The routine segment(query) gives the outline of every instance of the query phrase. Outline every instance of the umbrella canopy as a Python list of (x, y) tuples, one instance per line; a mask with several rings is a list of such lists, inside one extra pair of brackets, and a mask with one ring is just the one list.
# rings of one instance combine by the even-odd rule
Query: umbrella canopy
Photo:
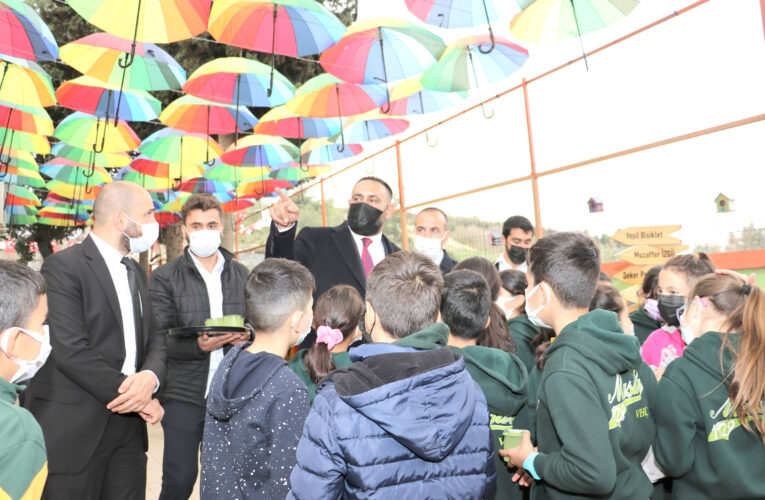
[(34, 188), (45, 188), (46, 184), (38, 172), (8, 165), (4, 167), (0, 165), (0, 181), (7, 182), (5, 183), (27, 186)]
[(184, 92), (209, 101), (238, 106), (271, 107), (283, 104), (293, 97), (295, 93), (295, 86), (277, 70), (274, 74), (272, 92), (269, 93), (270, 83), (270, 68), (266, 65), (257, 61), (240, 57), (227, 57), (215, 59), (206, 63), (193, 72), (183, 87)]
[(207, 29), (211, 0), (71, 0), (67, 0), (68, 4), (79, 14), (89, 22), (99, 28), (116, 36), (134, 41), (158, 43), (169, 43), (190, 38), (203, 32)]
[(221, 157), (221, 161), (230, 165), (245, 166), (273, 166), (288, 163), (298, 159), (299, 151), (297, 147), (284, 138), (264, 135), (248, 135), (230, 146), (228, 150)]
[(205, 178), (216, 181), (233, 182), (234, 184), (262, 177), (268, 174), (270, 168), (265, 166), (239, 166), (231, 165), (221, 162), (219, 158), (212, 167), (209, 168), (202, 174)]
[(222, 202), (221, 206), (225, 214), (226, 213), (232, 213), (247, 209), (254, 206), (255, 202), (252, 200), (244, 198), (237, 198), (227, 202)]
[(442, 111), (455, 105), (467, 96), (467, 92), (444, 92), (434, 91), (423, 88), (419, 76), (411, 79), (403, 81), (392, 88), (391, 93), (391, 106), (390, 115), (402, 115), (421, 114)]
[(126, 121), (122, 120), (115, 126), (97, 117), (80, 112), (75, 112), (63, 119), (55, 129), (54, 137), (68, 144), (85, 149), (92, 149), (97, 152), (105, 152), (110, 153), (131, 151), (137, 148), (141, 141)]
[(39, 198), (27, 188), (16, 185), (9, 185), (6, 189), (6, 201), (5, 199), (6, 206), (23, 206), (34, 207), (42, 205)]
[(289, 167), (274, 169), (270, 172), (269, 177), (276, 179), (290, 181), (294, 182), (314, 178), (318, 176), (331, 171), (331, 166), (321, 164), (306, 166), (302, 166), (296, 163), (292, 163)]
[(347, 29), (333, 13), (314, 0), (278, 0), (264, 1), (218, 0), (213, 4), (208, 29), (211, 35), (219, 41), (242, 48), (271, 54), (270, 86), (267, 93), (270, 97), (273, 84), (275, 54), (296, 57), (302, 57), (320, 53), (339, 41)]
[[(160, 212), (165, 213), (169, 212), (172, 213), (179, 213), (186, 202), (191, 196), (192, 194), (185, 192), (178, 192), (173, 194), (169, 201), (160, 209)], [(215, 193), (210, 193), (220, 202), (227, 202), (235, 199), (235, 195), (228, 192), (217, 192)]]
[(51, 148), (51, 154), (57, 156), (71, 160), (77, 163), (99, 166), (107, 168), (116, 168), (125, 166), (129, 164), (131, 160), (130, 156), (126, 153), (108, 153), (106, 152), (100, 153), (75, 147), (60, 141)]
[(292, 112), (284, 105), (272, 109), (262, 116), (260, 121), (253, 131), (256, 134), (260, 134), (303, 139), (310, 137), (325, 137), (334, 135), (340, 132), (340, 126), (337, 120), (332, 119), (303, 117)]
[(61, 105), (76, 111), (81, 111), (108, 120), (115, 117), (115, 123), (120, 117), (129, 121), (149, 121), (158, 117), (161, 107), (160, 102), (145, 91), (128, 89), (121, 90), (118, 86), (100, 81), (86, 75), (83, 75), (72, 80), (64, 82), (57, 88), (56, 95)]
[(285, 189), (293, 186), (292, 182), (284, 180), (261, 178), (263, 179), (255, 180), (239, 185), (236, 191), (238, 196), (251, 197), (257, 199), (274, 192), (277, 189)]
[(70, 184), (84, 184), (86, 180), (90, 177), (93, 184), (102, 184), (110, 182), (112, 179), (110, 175), (103, 167), (95, 166), (91, 166), (74, 162), (63, 158), (54, 158), (41, 166), (40, 172), (53, 180), (64, 182)]
[(200, 134), (223, 134), (241, 132), (252, 129), (258, 122), (257, 118), (244, 106), (237, 107), (229, 105), (212, 102), (189, 95), (184, 95), (171, 103), (163, 110), (159, 117), (159, 121), (169, 127), (179, 130)]
[(173, 178), (159, 177), (155, 177), (140, 173), (133, 170), (127, 170), (120, 179), (125, 181), (132, 182), (141, 186), (148, 191), (161, 192), (167, 192), (177, 185), (177, 181)]
[(232, 191), (235, 187), (233, 182), (218, 181), (212, 180), (202, 177), (195, 177), (185, 181), (178, 186), (177, 191), (188, 193), (224, 193), (228, 191)]
[(302, 162), (308, 165), (325, 164), (334, 161), (352, 157), (361, 153), (364, 150), (360, 144), (347, 144), (342, 151), (336, 147), (336, 144), (332, 138), (310, 138), (303, 143), (300, 150), (302, 158)]
[(404, 131), (410, 126), (407, 120), (399, 118), (389, 118), (382, 115), (378, 110), (362, 115), (360, 115), (351, 120), (345, 128), (346, 140), (352, 143), (359, 143), (377, 140), (389, 137), (400, 133)]
[(18, 130), (8, 129), (0, 126), (0, 151), (4, 151), (7, 148), (11, 148), (28, 151), (43, 155), (50, 153), (50, 143), (46, 138), (38, 134), (16, 131)]
[(492, 0), (405, 0), (408, 10), (425, 23), (443, 28), (469, 28), (487, 24), (498, 19)]
[(184, 163), (183, 165), (158, 161), (142, 156), (140, 156), (131, 162), (130, 167), (137, 172), (145, 175), (160, 178), (173, 179), (177, 179), (200, 176), (205, 170), (202, 165), (193, 163)]
[(3, 101), (0, 101), (0, 126), (11, 129), (24, 132), (34, 133), (47, 136), (53, 135), (53, 123), (48, 114), (42, 107), (23, 106)]
[(73, 200), (95, 200), (96, 197), (101, 188), (101, 184), (90, 184), (88, 178), (83, 178), (82, 180), (74, 184), (63, 181), (52, 180), (47, 183), (47, 186), (50, 191), (62, 197), (69, 198)]
[(223, 153), (222, 148), (210, 136), (179, 131), (166, 127), (152, 134), (141, 143), (139, 150), (142, 154), (151, 159), (174, 164), (198, 163), (205, 162), (218, 157)]
[[(326, 71), (347, 82), (368, 84), (381, 83), (385, 85), (386, 95), (388, 91), (388, 82), (405, 79), (422, 73), (437, 62), (444, 51), (445, 45), (441, 38), (420, 26), (398, 19), (391, 18), (371, 20), (354, 24), (349, 28), (348, 32), (337, 44), (323, 52), (320, 58), (320, 64)], [(385, 106), (384, 113), (390, 108)]]
[(28, 60), (47, 61), (54, 61), (59, 57), (58, 48), (55, 39), (50, 30), (33, 8), (20, 0), (4, 0), (0, 5), (0, 54)]
[(101, 81), (117, 86), (124, 84), (127, 88), (156, 91), (161, 90), (180, 89), (186, 80), (186, 71), (169, 54), (155, 44), (136, 42), (133, 64), (126, 68), (121, 67), (119, 63), (122, 56), (131, 51), (131, 41), (106, 33), (95, 33), (69, 43), (61, 47), (61, 59), (82, 73)]
[(40, 66), (33, 62), (20, 59), (13, 59), (0, 55), (0, 77), (0, 100), (16, 105), (36, 107), (44, 107), (56, 105), (56, 98), (50, 78)]

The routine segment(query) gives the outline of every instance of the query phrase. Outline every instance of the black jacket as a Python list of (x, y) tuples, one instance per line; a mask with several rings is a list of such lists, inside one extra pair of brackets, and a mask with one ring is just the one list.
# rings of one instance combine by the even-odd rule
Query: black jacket
[[(297, 224), (289, 230), (280, 233), (273, 221), (266, 246), (266, 257), (280, 257), (299, 262), (310, 270), (316, 281), (314, 300), (330, 288), (339, 284), (345, 284), (355, 287), (362, 297), (365, 297), (366, 279), (358, 249), (346, 221), (335, 227), (304, 227), (295, 239)], [(400, 249), (383, 235), (382, 242), (386, 255), (399, 251)]]
[[(152, 272), (149, 285), (153, 310), (156, 318), (156, 334), (166, 338), (167, 350), (167, 373), (165, 382), (160, 389), (160, 397), (162, 401), (169, 399), (205, 406), (205, 392), (209, 366), (209, 353), (200, 349), (196, 338), (168, 336), (167, 332), (171, 327), (202, 326), (210, 316), (209, 299), (205, 283), (186, 247), (182, 255)], [(234, 255), (220, 247), (225, 263), (221, 276), (223, 297), (223, 314), (245, 316), (244, 288), (248, 272), (246, 267), (234, 259)]]
[(451, 257), (445, 249), (443, 252), (443, 258), (439, 266), (440, 269), (443, 275), (445, 275), (452, 271), (455, 266), (459, 263)]
[[(105, 262), (94, 241), (89, 235), (82, 243), (54, 254), (44, 261), (41, 272), (47, 284), (48, 320), (52, 350), (49, 359), (32, 380), (26, 393), (25, 405), (33, 414), (43, 430), (51, 473), (74, 473), (82, 470), (90, 460), (103, 434), (111, 413), (105, 406), (118, 396), (118, 388), (126, 377), (121, 372), (125, 357), (124, 338), (118, 296)], [(137, 339), (136, 363), (137, 371), (150, 370), (157, 376), (162, 388), (165, 370), (165, 342), (153, 326), (146, 274), (136, 263), (134, 267), (143, 311), (142, 337)], [(141, 428), (144, 450), (148, 443), (144, 424)]]

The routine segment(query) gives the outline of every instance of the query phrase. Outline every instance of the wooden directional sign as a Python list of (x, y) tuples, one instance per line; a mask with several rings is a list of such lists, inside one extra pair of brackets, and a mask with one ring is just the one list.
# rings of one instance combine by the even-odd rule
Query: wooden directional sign
[(632, 285), (638, 285), (642, 284), (645, 275), (652, 266), (648, 265), (643, 266), (631, 266), (617, 273), (613, 277), (616, 279)]
[(638, 294), (638, 290), (640, 289), (640, 285), (634, 285), (620, 292), (623, 298), (627, 300), (630, 303), (635, 304), (640, 301)]
[(626, 245), (677, 245), (681, 243), (680, 239), (668, 235), (682, 228), (682, 225), (668, 225), (666, 226), (658, 226), (632, 227), (617, 231), (611, 238)]
[(662, 264), (679, 253), (690, 248), (686, 245), (647, 246), (645, 245), (629, 247), (615, 256), (634, 265), (653, 265)]

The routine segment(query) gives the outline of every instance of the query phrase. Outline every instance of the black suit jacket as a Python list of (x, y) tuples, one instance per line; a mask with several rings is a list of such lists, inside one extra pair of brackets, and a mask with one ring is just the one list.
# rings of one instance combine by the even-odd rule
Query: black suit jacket
[[(118, 296), (105, 262), (92, 238), (88, 236), (82, 243), (52, 255), (44, 261), (41, 271), (47, 283), (48, 317), (52, 349), (49, 359), (32, 380), (26, 393), (25, 406), (33, 413), (43, 429), (50, 473), (74, 473), (80, 471), (89, 461), (103, 433), (111, 413), (105, 406), (118, 396), (118, 388), (126, 377), (121, 371), (125, 356), (124, 340)], [(149, 291), (145, 272), (136, 264), (136, 277), (141, 297), (143, 315), (142, 336), (137, 341), (137, 371), (152, 370), (162, 383), (165, 372), (165, 342), (153, 326)], [(145, 449), (147, 445), (145, 424), (140, 426)]]
[[(298, 261), (311, 271), (316, 281), (314, 300), (331, 287), (340, 284), (346, 284), (355, 287), (364, 298), (365, 294), (366, 279), (358, 249), (346, 221), (335, 227), (304, 227), (295, 239), (297, 224), (287, 231), (279, 232), (276, 225), (272, 222), (266, 248), (266, 257), (278, 257)], [(400, 249), (383, 235), (381, 239), (386, 255), (399, 251)]]
[(459, 263), (455, 260), (444, 250), (443, 253), (444, 253), (443, 258), (439, 266), (441, 271), (443, 275), (445, 275), (452, 271), (455, 266)]

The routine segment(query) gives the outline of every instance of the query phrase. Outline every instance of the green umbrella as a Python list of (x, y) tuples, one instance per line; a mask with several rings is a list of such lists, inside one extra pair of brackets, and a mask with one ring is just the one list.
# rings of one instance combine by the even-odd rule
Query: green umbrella
[(127, 153), (96, 153), (91, 150), (81, 149), (59, 141), (51, 150), (52, 155), (71, 160), (77, 163), (92, 165), (108, 168), (114, 168), (126, 166), (130, 163), (131, 159)]

